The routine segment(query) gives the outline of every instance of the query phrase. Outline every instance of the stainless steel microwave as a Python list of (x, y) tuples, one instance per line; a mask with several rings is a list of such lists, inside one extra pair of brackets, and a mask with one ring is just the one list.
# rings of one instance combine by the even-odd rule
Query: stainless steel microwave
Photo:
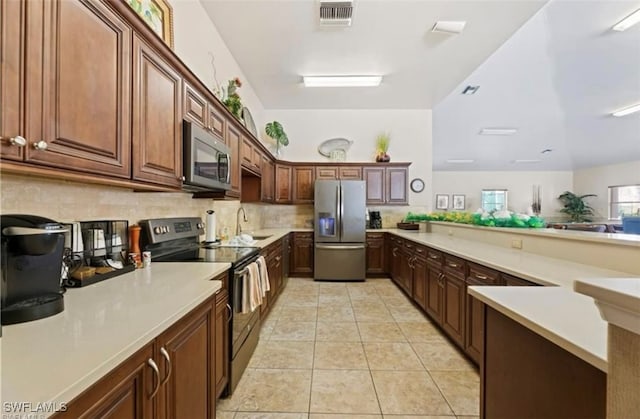
[(184, 174), (183, 189), (189, 191), (224, 190), (230, 189), (231, 158), (230, 151), (226, 144), (205, 130), (187, 120), (183, 120), (183, 170)]

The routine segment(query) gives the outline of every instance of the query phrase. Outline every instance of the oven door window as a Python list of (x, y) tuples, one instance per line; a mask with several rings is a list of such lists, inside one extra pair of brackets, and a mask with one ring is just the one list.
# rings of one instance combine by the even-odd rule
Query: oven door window
[(194, 141), (195, 149), (193, 153), (193, 169), (194, 176), (208, 182), (221, 183), (229, 183), (230, 165), (229, 155), (218, 150), (201, 141)]

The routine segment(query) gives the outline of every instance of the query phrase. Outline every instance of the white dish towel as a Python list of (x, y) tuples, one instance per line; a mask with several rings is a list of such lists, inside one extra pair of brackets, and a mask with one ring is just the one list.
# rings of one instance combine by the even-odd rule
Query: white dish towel
[(260, 287), (260, 276), (258, 266), (255, 262), (247, 265), (247, 271), (242, 278), (242, 302), (241, 313), (249, 313), (253, 311), (262, 304), (262, 297)]
[(258, 266), (260, 281), (261, 295), (264, 297), (267, 291), (270, 291), (270, 284), (267, 267), (266, 261), (264, 256), (259, 256), (259, 258), (255, 261)]

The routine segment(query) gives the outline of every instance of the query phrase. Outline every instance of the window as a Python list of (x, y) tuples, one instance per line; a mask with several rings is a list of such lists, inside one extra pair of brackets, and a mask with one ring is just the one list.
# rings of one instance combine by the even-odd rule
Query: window
[(483, 210), (488, 212), (495, 211), (501, 211), (507, 209), (507, 195), (508, 191), (505, 189), (486, 189), (482, 190), (481, 201)]
[(624, 215), (640, 215), (640, 185), (623, 185), (621, 186), (611, 186), (608, 188), (609, 194), (609, 219), (619, 220)]

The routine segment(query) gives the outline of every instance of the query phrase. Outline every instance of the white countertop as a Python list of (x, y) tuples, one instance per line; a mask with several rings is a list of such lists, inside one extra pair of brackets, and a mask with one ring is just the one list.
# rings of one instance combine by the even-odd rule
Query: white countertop
[(467, 288), (469, 294), (477, 298), (489, 306), (592, 365), (607, 373), (607, 324), (600, 316), (592, 298), (574, 292), (570, 289), (565, 287), (509, 287), (471, 286)]
[(579, 279), (615, 277), (620, 278), (632, 278), (633, 274), (610, 270), (530, 253), (517, 249), (511, 249), (441, 234), (393, 229), (385, 229), (396, 235), (466, 259), (530, 281), (542, 285), (552, 285), (568, 287), (573, 289), (573, 281)]
[(154, 263), (148, 268), (139, 270), (79, 289), (69, 289), (64, 297), (65, 310), (59, 314), (40, 320), (2, 327), (2, 401), (38, 402), (67, 403), (165, 330), (179, 319), (216, 292), (222, 284), (211, 279), (229, 269), (230, 263)]
[(635, 333), (640, 335), (640, 278), (631, 279), (625, 278), (601, 278), (597, 279), (587, 279), (576, 281), (575, 286), (576, 291), (594, 298), (596, 304), (600, 310), (603, 319), (620, 327), (622, 327)]

